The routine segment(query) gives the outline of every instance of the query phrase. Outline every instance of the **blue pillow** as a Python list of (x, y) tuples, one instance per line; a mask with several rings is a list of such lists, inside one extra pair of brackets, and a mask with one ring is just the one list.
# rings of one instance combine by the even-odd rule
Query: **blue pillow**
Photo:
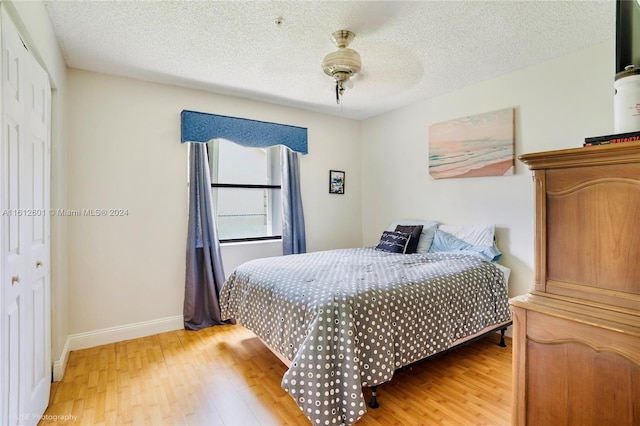
[(499, 260), (502, 254), (495, 246), (476, 246), (468, 243), (450, 234), (437, 229), (434, 236), (434, 239), (429, 252), (469, 252), (480, 255), (484, 259), (493, 262)]
[(392, 253), (405, 253), (410, 238), (410, 234), (402, 232), (390, 231), (383, 231), (379, 244), (375, 247), (376, 249)]

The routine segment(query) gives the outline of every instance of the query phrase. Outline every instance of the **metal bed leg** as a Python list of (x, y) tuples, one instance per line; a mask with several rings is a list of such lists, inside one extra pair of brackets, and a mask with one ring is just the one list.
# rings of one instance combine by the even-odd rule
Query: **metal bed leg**
[(505, 327), (500, 330), (501, 333), (500, 342), (498, 345), (498, 346), (503, 347), (507, 347), (504, 336), (507, 329), (507, 327)]
[(371, 400), (369, 404), (368, 403), (369, 407), (375, 409), (379, 407), (376, 396), (377, 396), (377, 386), (373, 386), (372, 389)]

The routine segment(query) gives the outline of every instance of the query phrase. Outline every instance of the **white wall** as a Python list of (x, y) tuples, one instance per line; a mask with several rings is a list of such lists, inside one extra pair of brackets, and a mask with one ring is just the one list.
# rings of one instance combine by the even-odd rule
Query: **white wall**
[[(361, 203), (360, 122), (199, 91), (70, 69), (68, 73), (68, 169), (68, 210), (126, 208), (129, 215), (122, 217), (68, 217), (70, 335), (173, 316), (182, 314), (187, 216), (187, 146), (180, 144), (180, 111), (187, 109), (300, 126), (308, 128), (309, 154), (301, 157), (300, 163), (307, 236), (308, 251), (361, 245)], [(260, 243), (253, 246), (232, 245), (222, 248), (227, 276), (236, 265), (249, 258), (281, 254), (280, 245)], [(341, 196), (328, 194), (329, 169), (346, 170), (348, 182), (346, 195)]]
[[(429, 218), (449, 223), (497, 223), (499, 243), (505, 254), (503, 263), (513, 268), (512, 295), (525, 293), (531, 286), (533, 275), (533, 188), (529, 171), (517, 161), (515, 176), (431, 181), (427, 169), (429, 124), (506, 107), (516, 107), (516, 154), (579, 146), (584, 137), (613, 131), (613, 105), (614, 41), (509, 74), (360, 123), (238, 98), (66, 69), (42, 2), (3, 1), (25, 36), (26, 44), (49, 72), (54, 90), (52, 110), (52, 208), (129, 208), (127, 217), (52, 217), (52, 356), (58, 359), (68, 336), (182, 314), (186, 220), (186, 148), (179, 144), (179, 114), (182, 108), (308, 127), (310, 152), (301, 162), (308, 245), (309, 251), (374, 244), (385, 225), (397, 217)], [(251, 245), (237, 244), (222, 247), (227, 275), (239, 264), (254, 257), (279, 255), (280, 244), (264, 243)], [(328, 169), (346, 170), (346, 195), (328, 194)]]
[(387, 224), (397, 218), (424, 218), (451, 224), (496, 223), (498, 243), (504, 254), (500, 263), (512, 268), (510, 296), (526, 293), (533, 286), (533, 207), (534, 197), (531, 173), (524, 164), (516, 160), (515, 174), (511, 176), (432, 180), (428, 174), (428, 128), (431, 124), (475, 114), (511, 107), (515, 108), (516, 141), (515, 146), (516, 156), (526, 153), (582, 146), (583, 137), (613, 133), (613, 80), (615, 72), (615, 45), (613, 41), (606, 43), (502, 76), (365, 121), (362, 125), (363, 241), (365, 245), (374, 244)]

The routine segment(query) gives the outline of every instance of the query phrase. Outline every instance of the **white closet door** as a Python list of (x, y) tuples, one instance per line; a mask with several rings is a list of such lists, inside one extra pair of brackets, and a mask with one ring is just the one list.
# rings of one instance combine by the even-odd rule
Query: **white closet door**
[(25, 72), (26, 52), (15, 30), (2, 9), (2, 106), (3, 110), (2, 159), (2, 243), (3, 268), (2, 285), (3, 296), (2, 335), (2, 373), (4, 417), (1, 424), (19, 424), (23, 408), (21, 402), (24, 398), (21, 386), (23, 371), (21, 354), (24, 350), (24, 338), (26, 322), (22, 320), (26, 314), (24, 295), (27, 263), (25, 257), (24, 238), (22, 234), (24, 218), (19, 214), (23, 200), (25, 185), (20, 181), (24, 179), (23, 138), (22, 132), (25, 125), (23, 98), (25, 93), (24, 80), (22, 76)]
[(2, 160), (0, 168), (1, 242), (2, 288), (0, 326), (1, 343), (0, 348), (1, 367), (0, 376), (2, 403), (0, 424), (18, 424), (35, 425), (48, 404), (51, 376), (50, 330), (49, 232), (50, 89), (47, 75), (23, 45), (16, 29), (3, 8), (2, 13)]
[(31, 73), (27, 83), (27, 104), (26, 157), (31, 166), (26, 168), (30, 176), (26, 180), (28, 197), (25, 202), (28, 213), (25, 219), (25, 228), (26, 249), (28, 254), (27, 263), (27, 275), (29, 279), (27, 291), (27, 310), (31, 316), (28, 320), (28, 330), (27, 359), (30, 365), (26, 368), (28, 377), (26, 393), (29, 411), (38, 415), (43, 414), (48, 404), (51, 380), (50, 305), (50, 225), (49, 204), (50, 182), (50, 89), (48, 75), (33, 58), (29, 56)]

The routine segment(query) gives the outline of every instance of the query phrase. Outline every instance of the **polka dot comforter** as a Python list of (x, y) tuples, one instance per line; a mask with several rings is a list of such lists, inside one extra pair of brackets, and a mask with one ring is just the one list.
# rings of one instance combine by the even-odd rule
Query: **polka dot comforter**
[(223, 318), (234, 318), (261, 338), (272, 348), (291, 361), (291, 365), (284, 375), (281, 385), (289, 393), (312, 423), (318, 425), (353, 424), (366, 412), (366, 406), (361, 387), (377, 385), (391, 380), (395, 370), (448, 348), (456, 340), (478, 332), (484, 328), (510, 319), (506, 282), (503, 273), (494, 265), (470, 254), (446, 253), (414, 254), (393, 254), (366, 247), (353, 249), (343, 249), (254, 260), (241, 265), (232, 274), (221, 289), (220, 298)]

